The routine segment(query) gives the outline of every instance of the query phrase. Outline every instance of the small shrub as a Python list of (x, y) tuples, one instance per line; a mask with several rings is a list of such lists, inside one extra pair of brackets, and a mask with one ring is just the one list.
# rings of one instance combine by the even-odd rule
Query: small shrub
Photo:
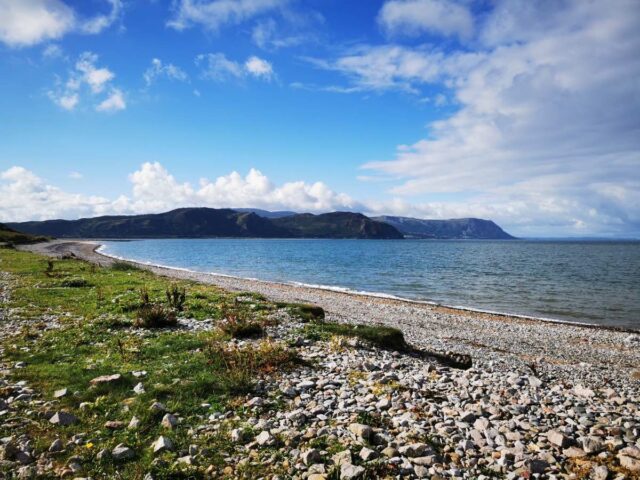
[(184, 287), (180, 289), (176, 284), (172, 284), (166, 291), (166, 296), (169, 306), (179, 312), (183, 311), (186, 297), (186, 291)]
[(61, 287), (70, 288), (78, 288), (87, 287), (89, 284), (86, 279), (85, 279), (81, 277), (72, 277), (70, 278), (64, 279), (60, 284)]
[(229, 315), (226, 319), (219, 323), (219, 327), (224, 333), (234, 338), (252, 338), (262, 336), (264, 332), (263, 327), (258, 322), (245, 320), (233, 315)]
[(144, 286), (139, 290), (140, 306), (143, 307), (151, 305), (150, 299), (149, 292), (146, 286)]
[(147, 328), (156, 328), (171, 327), (177, 325), (177, 319), (175, 311), (160, 304), (147, 303), (138, 308), (137, 315), (134, 325), (138, 327)]
[(142, 270), (137, 266), (133, 264), (123, 261), (115, 261), (111, 264), (110, 268), (113, 270), (118, 271), (135, 271)]

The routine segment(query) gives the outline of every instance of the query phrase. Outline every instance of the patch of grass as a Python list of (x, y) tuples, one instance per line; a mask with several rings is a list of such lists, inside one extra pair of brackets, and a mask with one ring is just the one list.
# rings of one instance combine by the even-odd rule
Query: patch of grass
[(172, 327), (177, 325), (177, 317), (175, 311), (160, 304), (150, 303), (140, 307), (137, 312), (137, 316), (134, 322), (135, 327), (148, 328), (157, 328)]
[(325, 313), (322, 307), (309, 304), (291, 303), (280, 302), (275, 305), (279, 308), (283, 308), (287, 310), (289, 314), (306, 322), (321, 321), (325, 319)]
[(240, 338), (238, 339), (259, 337), (264, 334), (264, 330), (261, 324), (255, 321), (245, 319), (231, 315), (218, 324), (221, 331), (233, 338)]
[(123, 261), (115, 261), (111, 264), (110, 269), (116, 271), (128, 272), (133, 271), (138, 271), (142, 270), (141, 268), (136, 265)]
[(60, 282), (60, 286), (66, 288), (80, 288), (89, 286), (88, 282), (85, 278), (79, 277), (72, 277), (63, 280)]
[(382, 417), (379, 413), (375, 412), (361, 412), (358, 413), (356, 422), (367, 425), (374, 428), (390, 428), (390, 422), (388, 418)]
[(251, 389), (256, 373), (269, 374), (293, 367), (299, 360), (295, 350), (290, 349), (284, 344), (266, 339), (255, 344), (250, 344), (241, 347), (233, 344), (229, 345), (219, 341), (211, 342), (207, 349), (207, 354), (213, 368), (226, 372), (226, 387), (231, 391), (237, 393), (246, 393)]
[(385, 349), (399, 351), (407, 351), (409, 347), (405, 340), (401, 330), (391, 327), (384, 326), (343, 324), (323, 322), (306, 325), (304, 333), (310, 338), (327, 340), (333, 335), (355, 338), (358, 338), (374, 346)]
[[(167, 309), (166, 292), (173, 283), (189, 292), (184, 302), (183, 316), (220, 319), (233, 315), (261, 325), (276, 306), (266, 301), (264, 310), (254, 310), (248, 302), (233, 302), (237, 294), (214, 287), (185, 281), (172, 281), (143, 270), (122, 270), (94, 266), (75, 259), (56, 259), (49, 276), (47, 259), (37, 254), (0, 248), (0, 269), (11, 273), (11, 294), (6, 305), (22, 321), (35, 320), (21, 334), (2, 341), (3, 360), (7, 362), (25, 362), (25, 367), (14, 371), (16, 381), (23, 380), (49, 403), (47, 410), (66, 410), (79, 418), (79, 423), (62, 428), (50, 424), (45, 416), (35, 415), (21, 424), (0, 421), (0, 437), (28, 435), (37, 453), (46, 450), (54, 439), (59, 438), (66, 444), (75, 435), (86, 432), (94, 447), (79, 446), (56, 455), (56, 465), (63, 465), (74, 455), (80, 456), (86, 477), (141, 479), (151, 471), (155, 478), (202, 478), (208, 465), (213, 465), (213, 478), (224, 478), (225, 457), (235, 449), (224, 429), (201, 436), (190, 434), (190, 429), (201, 424), (211, 410), (224, 411), (237, 408), (237, 395), (249, 393), (258, 379), (294, 368), (298, 361), (296, 354), (284, 345), (264, 340), (249, 342), (242, 348), (225, 345), (226, 336), (217, 330), (206, 332), (152, 329), (142, 332), (131, 327), (143, 305), (159, 305)], [(129, 462), (98, 461), (95, 454), (104, 448), (110, 449), (123, 442), (135, 451), (136, 457)], [(169, 431), (160, 426), (159, 416), (148, 410), (153, 401), (159, 401), (182, 420), (176, 429)], [(161, 434), (169, 436), (176, 444), (176, 452), (164, 454), (156, 465), (149, 445)], [(203, 453), (198, 456), (199, 466), (174, 467), (175, 459), (192, 444), (198, 445)], [(138, 430), (103, 428), (107, 420), (128, 423), (134, 415), (141, 420)], [(92, 378), (115, 373), (123, 375), (119, 383), (90, 387)], [(84, 277), (89, 288), (59, 288), (61, 279)], [(44, 331), (39, 320), (45, 315), (57, 317), (60, 328)], [(53, 391), (68, 388), (69, 395), (53, 401)], [(140, 381), (146, 392), (137, 395), (131, 390)], [(264, 475), (265, 467), (256, 463), (256, 477)], [(0, 464), (0, 477), (13, 474)], [(145, 376), (135, 377), (132, 372), (147, 371)]]

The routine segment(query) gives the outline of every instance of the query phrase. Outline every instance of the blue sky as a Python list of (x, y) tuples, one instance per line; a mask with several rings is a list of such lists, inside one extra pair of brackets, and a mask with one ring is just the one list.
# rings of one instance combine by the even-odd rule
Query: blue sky
[(595, 2), (458, 1), (448, 0), (82, 0), (0, 0), (0, 221), (162, 211), (181, 206), (255, 207), (304, 211), (352, 210), (433, 218), (472, 216), (494, 219), (514, 234), (537, 236), (640, 236), (640, 88), (636, 79), (640, 77), (640, 14), (635, 1)]

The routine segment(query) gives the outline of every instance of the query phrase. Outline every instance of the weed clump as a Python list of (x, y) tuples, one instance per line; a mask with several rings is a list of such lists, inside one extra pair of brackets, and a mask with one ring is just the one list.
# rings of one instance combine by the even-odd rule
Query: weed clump
[(86, 279), (85, 279), (81, 277), (72, 277), (70, 278), (64, 279), (60, 284), (61, 287), (68, 288), (78, 288), (87, 287), (89, 284)]
[(289, 368), (299, 360), (295, 350), (290, 349), (281, 343), (268, 340), (264, 340), (254, 344), (239, 346), (212, 340), (208, 347), (207, 352), (210, 366), (217, 371), (223, 371), (224, 375), (221, 378), (227, 390), (233, 393), (242, 393), (250, 391), (257, 373), (269, 374)]
[(219, 323), (219, 327), (222, 332), (234, 338), (242, 339), (245, 338), (253, 338), (261, 336), (264, 334), (264, 329), (258, 322), (246, 320), (234, 315), (229, 315), (226, 319)]
[(171, 327), (177, 325), (177, 317), (175, 311), (160, 304), (151, 303), (142, 306), (138, 309), (136, 318), (134, 324), (136, 327), (149, 328), (156, 328)]
[(144, 286), (140, 291), (140, 305), (137, 310), (137, 315), (133, 325), (144, 328), (156, 328), (171, 327), (177, 325), (177, 319), (176, 310), (170, 307), (166, 307), (159, 303), (151, 302), (148, 289)]
[(186, 292), (185, 288), (179, 288), (176, 284), (172, 284), (166, 291), (166, 296), (169, 307), (174, 309), (179, 312), (183, 311), (186, 298)]

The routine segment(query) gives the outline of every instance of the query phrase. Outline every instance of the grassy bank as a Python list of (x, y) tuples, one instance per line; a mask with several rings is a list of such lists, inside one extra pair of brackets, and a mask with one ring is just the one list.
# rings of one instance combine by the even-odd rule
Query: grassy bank
[[(235, 333), (229, 329), (213, 328), (208, 331), (142, 328), (134, 328), (145, 302), (166, 311), (173, 309), (167, 293), (185, 291), (183, 305), (173, 305), (176, 316), (200, 320), (208, 319), (215, 324), (230, 318), (237, 324), (251, 323), (259, 330), (271, 321), (270, 313), (283, 308), (295, 312), (295, 306), (277, 306), (256, 295), (228, 293), (214, 287), (187, 282), (175, 282), (118, 263), (114, 268), (101, 268), (73, 259), (51, 261), (35, 254), (0, 249), (0, 270), (11, 273), (10, 318), (26, 320), (19, 334), (4, 341), (4, 360), (10, 363), (24, 362), (24, 367), (14, 370), (15, 376), (26, 381), (49, 402), (47, 412), (66, 411), (78, 418), (77, 423), (64, 427), (51, 424), (46, 414), (38, 415), (18, 430), (36, 440), (36, 450), (46, 450), (54, 440), (60, 439), (66, 448), (54, 457), (60, 470), (75, 459), (85, 467), (84, 474), (98, 477), (114, 475), (123, 478), (141, 478), (149, 471), (157, 478), (199, 478), (203, 472), (201, 468), (174, 464), (175, 459), (189, 452), (206, 450), (210, 470), (223, 469), (223, 453), (232, 448), (227, 431), (217, 431), (199, 445), (189, 432), (190, 426), (202, 424), (211, 413), (242, 409), (239, 397), (247, 393), (262, 374), (294, 367), (295, 355), (287, 346), (266, 340), (258, 340), (238, 349), (228, 342)], [(99, 452), (112, 449), (121, 442), (134, 451), (134, 457), (120, 462)], [(171, 451), (155, 456), (150, 445), (161, 435), (169, 438), (175, 446)], [(167, 412), (180, 419), (174, 428), (163, 426), (161, 421)], [(0, 436), (16, 435), (15, 426), (4, 421), (0, 427)], [(97, 377), (120, 374), (117, 380), (92, 385), (91, 381)], [(59, 323), (59, 328), (43, 332), (44, 321)], [(140, 424), (135, 428), (128, 427), (134, 416)], [(55, 392), (64, 389), (66, 394), (55, 400)], [(136, 395), (133, 389), (139, 382), (144, 386)], [(155, 401), (163, 405), (159, 408), (150, 408)]]

